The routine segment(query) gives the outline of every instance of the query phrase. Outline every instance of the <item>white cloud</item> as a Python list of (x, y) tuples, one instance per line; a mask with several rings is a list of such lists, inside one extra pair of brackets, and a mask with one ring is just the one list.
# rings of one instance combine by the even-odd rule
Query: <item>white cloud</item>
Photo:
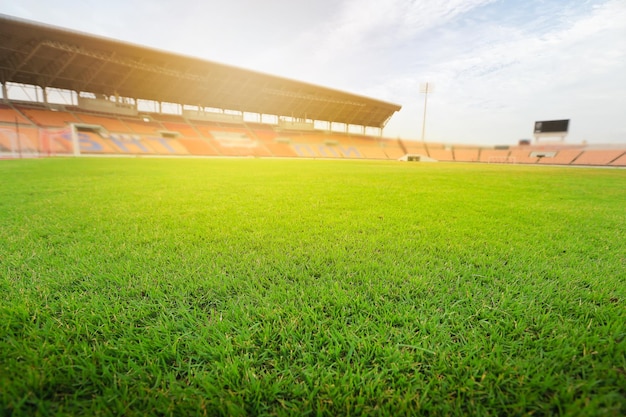
[(341, 4), (335, 18), (303, 35), (306, 42), (315, 39), (313, 47), (315, 51), (315, 58), (325, 62), (335, 59), (340, 58), (342, 54), (353, 54), (357, 52), (372, 52), (379, 48), (395, 47), (399, 42), (403, 42), (419, 33), (427, 30), (432, 27), (442, 25), (460, 15), (474, 8), (487, 4), (494, 0), (445, 0), (436, 2), (408, 0), (387, 0), (383, 2), (379, 0), (348, 0)]
[[(388, 90), (398, 92), (396, 100), (405, 104), (405, 109), (390, 122), (388, 132), (412, 131), (409, 136), (415, 137), (419, 134), (414, 116), (422, 105), (422, 97), (415, 93), (419, 81), (435, 81), (438, 91), (430, 98), (429, 112), (432, 116), (430, 133), (439, 140), (496, 143), (504, 140), (499, 136), (508, 129), (508, 138), (525, 137), (533, 120), (543, 118), (572, 118), (575, 129), (571, 135), (572, 139), (595, 137), (600, 141), (624, 141), (623, 129), (616, 126), (617, 108), (625, 109), (626, 84), (626, 4), (620, 1), (609, 1), (589, 10), (575, 9), (564, 9), (560, 15), (552, 15), (550, 19), (542, 18), (540, 23), (528, 18), (526, 26), (518, 23), (524, 19), (512, 17), (508, 20), (488, 21), (470, 31), (459, 29), (460, 23), (444, 26), (437, 34), (448, 42), (438, 43), (431, 40), (429, 60), (422, 60), (425, 69), (415, 75), (405, 75), (405, 82), (413, 87), (405, 93), (397, 85), (395, 76), (387, 85)], [(493, 129), (499, 124), (502, 129)]]

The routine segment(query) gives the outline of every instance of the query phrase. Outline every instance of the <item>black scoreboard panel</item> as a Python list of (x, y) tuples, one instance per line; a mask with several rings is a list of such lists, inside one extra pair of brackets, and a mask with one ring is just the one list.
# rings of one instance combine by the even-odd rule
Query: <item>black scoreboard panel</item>
[(562, 132), (564, 133), (568, 132), (569, 123), (569, 119), (564, 120), (540, 121), (535, 122), (534, 131), (535, 134), (542, 133), (558, 133)]

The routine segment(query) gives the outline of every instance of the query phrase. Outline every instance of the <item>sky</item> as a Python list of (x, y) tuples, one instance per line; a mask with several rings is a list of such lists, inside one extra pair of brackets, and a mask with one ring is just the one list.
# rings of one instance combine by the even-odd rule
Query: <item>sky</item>
[[(141, 45), (328, 87), (401, 105), (402, 109), (391, 118), (384, 130), (385, 137), (422, 140), (422, 130), (426, 141), (462, 144), (500, 145), (515, 144), (521, 138), (532, 138), (534, 121), (570, 119), (568, 143), (626, 143), (626, 0), (195, 0), (0, 0), (0, 13)], [(419, 90), (427, 81), (433, 89), (428, 95), (425, 130), (423, 125), (425, 97)]]

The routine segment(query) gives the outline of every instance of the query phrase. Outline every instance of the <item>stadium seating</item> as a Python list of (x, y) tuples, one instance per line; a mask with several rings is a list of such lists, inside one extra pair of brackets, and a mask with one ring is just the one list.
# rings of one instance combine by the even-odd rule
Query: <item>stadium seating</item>
[(479, 148), (470, 149), (458, 148), (454, 148), (453, 151), (455, 161), (464, 162), (475, 162), (479, 161)]
[(539, 164), (564, 165), (569, 165), (583, 152), (579, 149), (564, 149), (556, 151), (555, 156), (551, 157), (543, 157), (537, 159)]
[(438, 148), (431, 149), (429, 145), (429, 151), (430, 157), (440, 161), (454, 161), (454, 155), (452, 149)]
[(8, 153), (17, 152), (18, 150), (18, 142), (16, 139), (17, 135), (15, 129), (0, 127), (0, 152)]
[(140, 134), (157, 135), (159, 131), (164, 130), (163, 126), (158, 122), (150, 120), (142, 120), (138, 119), (122, 118), (121, 120), (127, 125), (132, 133)]
[(507, 150), (499, 149), (481, 149), (479, 159), (480, 162), (493, 163), (511, 163), (516, 161), (510, 157), (510, 150), (506, 149)]
[(179, 138), (178, 141), (187, 151), (190, 154), (200, 156), (220, 156), (220, 154), (207, 140), (203, 139)]
[[(0, 153), (14, 157), (20, 150), (26, 154), (51, 155), (73, 154), (70, 123), (78, 124), (77, 137), (81, 154), (176, 155), (270, 157), (397, 160), (407, 154), (428, 155), (435, 160), (455, 162), (507, 163), (561, 165), (626, 166), (626, 146), (622, 149), (586, 149), (582, 147), (567, 147), (552, 145), (513, 147), (509, 149), (491, 149), (468, 146), (447, 146), (441, 143), (428, 143), (368, 136), (358, 134), (307, 130), (286, 130), (275, 125), (247, 122), (233, 123), (190, 120), (180, 115), (152, 113), (135, 117), (88, 111), (69, 106), (56, 111), (48, 110), (42, 103), (24, 104), (0, 104)], [(15, 133), (19, 131), (19, 141)]]
[(619, 158), (624, 152), (624, 150), (586, 150), (581, 153), (579, 157), (575, 159), (572, 163), (574, 165), (609, 165), (613, 161)]
[(423, 143), (424, 142), (402, 141), (398, 140), (398, 145), (406, 151), (405, 154), (412, 154), (427, 155), (428, 151)]
[(47, 127), (64, 127), (69, 123), (78, 123), (81, 122), (70, 113), (63, 111), (52, 111), (44, 109), (22, 108), (18, 108), (24, 115), (38, 126)]
[[(112, 142), (93, 132), (77, 132), (81, 152), (86, 154), (93, 153), (101, 153), (106, 154), (119, 153), (119, 151)], [(69, 141), (70, 137), (57, 137), (57, 141), (63, 138)]]
[(612, 166), (625, 166), (626, 168), (626, 150), (622, 155), (613, 161), (608, 165)]
[(178, 122), (182, 123), (186, 123), (186, 119), (181, 115), (168, 113), (149, 113), (149, 115), (152, 120), (157, 121), (161, 123), (168, 122), (172, 122), (176, 123)]
[(215, 126), (204, 131), (203, 134), (210, 138), (213, 146), (221, 155), (228, 156), (271, 156), (270, 151), (244, 127), (225, 127)]
[(8, 126), (0, 126), (0, 152), (7, 153), (36, 153), (43, 151), (42, 146), (42, 141), (39, 136), (39, 131), (37, 128), (24, 126), (19, 127), (19, 140), (17, 136), (16, 129)]
[(148, 146), (154, 150), (157, 154), (162, 155), (189, 155), (190, 153), (188, 149), (176, 139), (167, 138), (159, 137), (147, 137), (144, 139), (148, 142)]
[(530, 164), (534, 164), (538, 162), (539, 158), (535, 156), (531, 156), (531, 150), (527, 148), (523, 149), (514, 149), (510, 151), (508, 158), (511, 163)]
[(299, 155), (295, 151), (291, 145), (282, 143), (269, 143), (264, 146), (271, 152), (273, 157), (296, 157)]
[(374, 146), (365, 146), (355, 147), (363, 157), (369, 159), (389, 159), (389, 158), (384, 148), (377, 144)]
[(130, 132), (129, 127), (120, 120), (114, 117), (99, 116), (91, 114), (78, 114), (78, 118), (84, 123), (102, 126), (105, 129), (110, 132), (121, 133), (126, 133)]
[(199, 132), (190, 125), (182, 121), (180, 122), (161, 122), (161, 123), (166, 131), (179, 133), (182, 137), (191, 138), (196, 138), (201, 136)]
[(21, 125), (32, 125), (32, 122), (23, 116), (12, 108), (6, 105), (0, 104), (0, 124), (5, 124), (3, 123), (15, 125), (16, 122)]
[(270, 128), (253, 126), (252, 133), (257, 139), (263, 143), (266, 149), (268, 149), (271, 154), (276, 157), (297, 157), (298, 155), (291, 145), (291, 137), (282, 136), (277, 132)]
[[(339, 149), (335, 146), (330, 146), (318, 143), (303, 143), (295, 143), (291, 145), (296, 153), (298, 157), (319, 158), (339, 158), (343, 156)], [(360, 153), (355, 155), (360, 156)]]
[(407, 154), (399, 145), (398, 141), (391, 140), (387, 140), (380, 143), (384, 151), (387, 156), (387, 159), (397, 160)]

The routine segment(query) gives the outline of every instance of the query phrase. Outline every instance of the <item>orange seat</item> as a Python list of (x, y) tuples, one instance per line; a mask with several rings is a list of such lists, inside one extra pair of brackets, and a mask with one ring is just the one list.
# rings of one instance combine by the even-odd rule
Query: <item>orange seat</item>
[(205, 140), (203, 139), (193, 139), (181, 138), (177, 140), (190, 154), (195, 155), (199, 155), (214, 156), (219, 155), (218, 151)]
[(81, 122), (70, 113), (61, 111), (55, 111), (40, 109), (21, 108), (20, 111), (36, 124), (43, 127), (64, 127), (71, 123)]
[(626, 149), (623, 154), (610, 163), (609, 165), (614, 166), (626, 166)]
[(176, 139), (148, 136), (150, 137), (144, 137), (143, 140), (146, 144), (158, 154), (165, 155), (188, 155), (189, 151)]
[(167, 131), (171, 131), (180, 133), (183, 137), (192, 138), (200, 137), (200, 133), (199, 133), (191, 126), (187, 124), (181, 123), (166, 122), (162, 122), (163, 126)]
[(282, 143), (265, 143), (265, 147), (271, 152), (272, 156), (279, 157), (294, 157), (298, 156), (294, 149), (290, 144)]
[(118, 134), (114, 133), (106, 136), (104, 138), (113, 150), (120, 153), (127, 154), (153, 154), (157, 152), (140, 136), (138, 135)]
[(547, 164), (566, 165), (570, 164), (583, 152), (579, 149), (564, 149), (562, 150), (558, 150), (553, 157), (546, 157), (538, 158), (538, 163), (543, 164)]
[(117, 152), (114, 148), (111, 143), (96, 133), (92, 132), (77, 132), (81, 154), (82, 153), (100, 153), (111, 154)]
[(454, 157), (452, 151), (453, 150), (441, 149), (430, 149), (430, 145), (429, 148), (430, 157), (441, 161), (454, 161)]
[(32, 122), (18, 113), (18, 112), (9, 107), (2, 105), (0, 108), (0, 123), (14, 124), (16, 123), (24, 125), (32, 125)]
[(607, 165), (621, 156), (624, 152), (624, 150), (586, 150), (577, 158), (571, 163), (574, 165)]
[(462, 162), (475, 162), (479, 161), (479, 148), (469, 149), (460, 149), (456, 148), (453, 150), (454, 156), (454, 160)]
[(151, 135), (157, 134), (159, 130), (164, 130), (158, 122), (150, 121), (143, 121), (136, 119), (133, 120), (129, 119), (122, 119), (125, 124), (130, 128), (130, 132), (138, 134), (153, 134)]
[(525, 149), (523, 150), (511, 150), (509, 157), (510, 162), (515, 163), (530, 164), (534, 164), (538, 162), (539, 158), (531, 156), (531, 149)]
[(481, 149), (480, 154), (479, 162), (496, 163), (503, 163), (512, 162), (513, 160), (509, 158), (510, 150), (488, 149)]
[(100, 125), (105, 129), (110, 132), (119, 133), (126, 133), (130, 132), (129, 127), (125, 125), (122, 121), (114, 117), (110, 117), (98, 116), (87, 114), (79, 114), (78, 116), (84, 123), (89, 124)]

